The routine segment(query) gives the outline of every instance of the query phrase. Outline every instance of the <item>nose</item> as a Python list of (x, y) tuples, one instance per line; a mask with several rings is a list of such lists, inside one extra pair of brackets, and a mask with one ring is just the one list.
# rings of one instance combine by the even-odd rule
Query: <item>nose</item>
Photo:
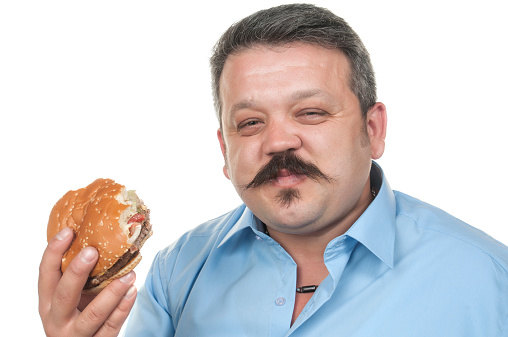
[(291, 122), (285, 121), (273, 121), (265, 128), (264, 132), (263, 147), (263, 152), (268, 155), (272, 155), (290, 150), (295, 150), (299, 149), (302, 145), (302, 141), (295, 128), (291, 124)]

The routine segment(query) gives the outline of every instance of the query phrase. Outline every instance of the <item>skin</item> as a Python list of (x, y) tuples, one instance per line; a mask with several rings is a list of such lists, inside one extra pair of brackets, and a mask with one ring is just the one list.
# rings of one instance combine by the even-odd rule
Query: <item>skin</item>
[(82, 296), (81, 292), (89, 274), (98, 260), (98, 253), (93, 247), (86, 247), (71, 263), (63, 275), (60, 270), (63, 254), (69, 247), (73, 238), (72, 230), (65, 228), (49, 242), (42, 259), (39, 270), (39, 281), (38, 285), (39, 297), (39, 311), (45, 331), (47, 336), (117, 336), (133, 305), (137, 294), (134, 284), (136, 274), (132, 272), (111, 283), (96, 296)]
[[(222, 125), (217, 134), (225, 161), (224, 174), (231, 181), (244, 202), (266, 226), (272, 238), (284, 247), (297, 263), (297, 286), (320, 283), (328, 274), (322, 258), (327, 244), (334, 238), (345, 233), (364, 211), (372, 200), (369, 175), (372, 159), (379, 159), (383, 153), (386, 130), (386, 109), (382, 103), (376, 103), (368, 112), (366, 118), (362, 117), (359, 101), (349, 87), (350, 64), (342, 52), (305, 44), (293, 44), (285, 47), (270, 47), (259, 45), (229, 56), (225, 64), (220, 83), (223, 110)], [(303, 159), (316, 165), (322, 172), (331, 177), (332, 181), (315, 180), (281, 171), (277, 179), (256, 188), (244, 188), (273, 155), (290, 150)], [(277, 202), (277, 193), (286, 188), (298, 189), (301, 197), (286, 205)], [(297, 295), (292, 322), (296, 319), (312, 294)]]

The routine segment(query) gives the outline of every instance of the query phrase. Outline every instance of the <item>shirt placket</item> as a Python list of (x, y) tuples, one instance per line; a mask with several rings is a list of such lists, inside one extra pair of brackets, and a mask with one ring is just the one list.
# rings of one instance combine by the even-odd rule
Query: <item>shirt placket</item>
[(332, 240), (325, 251), (324, 256), (325, 264), (329, 272), (329, 274), (322, 282), (304, 308), (295, 322), (284, 336), (290, 336), (294, 337), (299, 336), (298, 329), (307, 322), (312, 315), (328, 301), (338, 286), (339, 285), (339, 281), (350, 258), (352, 252), (357, 241), (349, 237), (340, 237)]

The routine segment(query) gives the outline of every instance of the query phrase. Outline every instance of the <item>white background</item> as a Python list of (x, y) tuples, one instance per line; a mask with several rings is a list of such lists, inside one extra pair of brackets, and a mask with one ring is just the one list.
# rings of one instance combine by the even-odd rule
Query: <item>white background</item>
[[(82, 187), (99, 177), (110, 177), (136, 191), (151, 209), (154, 235), (143, 248), (143, 260), (137, 269), (137, 286), (141, 285), (154, 255), (184, 232), (237, 206), (240, 201), (230, 183), (222, 174), (222, 159), (216, 137), (217, 124), (212, 105), (208, 60), (213, 44), (230, 24), (257, 10), (282, 3), (278, 1), (227, 2), (223, 1), (185, 2), (170, 6), (170, 1), (3, 1), (0, 5), (0, 68), (1, 158), (0, 195), (4, 233), (1, 248), (3, 263), (0, 284), (4, 313), (0, 319), (3, 332), (15, 329), (24, 335), (43, 336), (37, 309), (37, 278), (39, 261), (46, 244), (46, 224), (52, 205), (68, 190)], [(355, 1), (315, 1), (346, 19), (359, 34), (370, 51), (378, 82), (378, 98), (388, 107), (389, 123), (386, 153), (380, 162), (393, 189), (401, 190), (439, 207), (508, 244), (506, 155), (508, 52), (506, 48), (508, 26), (504, 1)]]

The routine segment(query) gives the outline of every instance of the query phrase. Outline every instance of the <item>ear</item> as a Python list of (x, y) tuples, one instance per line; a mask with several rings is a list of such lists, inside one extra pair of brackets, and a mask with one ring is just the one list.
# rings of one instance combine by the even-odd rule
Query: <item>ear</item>
[(224, 174), (227, 179), (230, 179), (228, 171), (227, 163), (226, 148), (225, 146), (223, 137), (220, 129), (218, 129), (217, 132), (217, 137), (219, 141), (224, 160), (224, 164), (223, 171)]
[(367, 112), (367, 129), (370, 140), (372, 159), (379, 159), (382, 155), (384, 153), (387, 124), (387, 117), (386, 108), (383, 103), (378, 102)]

